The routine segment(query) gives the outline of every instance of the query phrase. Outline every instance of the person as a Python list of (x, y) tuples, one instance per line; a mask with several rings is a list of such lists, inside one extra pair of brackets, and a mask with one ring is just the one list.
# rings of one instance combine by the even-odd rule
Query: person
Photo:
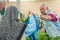
[(3, 14), (4, 16), (5, 8), (5, 4), (4, 0), (1, 0), (0, 3), (0, 22), (2, 19)]
[(0, 21), (2, 20), (1, 9), (2, 11), (1, 7), (2, 9), (2, 5), (0, 1)]
[[(1, 31), (0, 29), (0, 40), (21, 40), (21, 38), (25, 30), (26, 26), (26, 24), (22, 23), (16, 20), (19, 20), (17, 19), (18, 17), (18, 9), (14, 6), (8, 6), (5, 11), (3, 18), (4, 16), (4, 18), (1, 22), (0, 27)], [(23, 31), (22, 32), (22, 30), (23, 30)]]
[(5, 1), (2, 2), (2, 7), (1, 14), (3, 17), (5, 10)]
[(25, 32), (25, 36), (30, 38), (30, 40), (38, 40), (38, 29), (39, 25), (37, 19), (37, 18), (34, 14), (33, 12), (29, 12), (29, 18), (28, 16), (27, 26)]
[(40, 6), (40, 10), (41, 14), (40, 17), (40, 21), (42, 25), (42, 29), (43, 27), (46, 33), (47, 32), (49, 36), (53, 37), (60, 36), (60, 25), (57, 20), (57, 18), (54, 12), (51, 11), (48, 7), (46, 3), (42, 3)]

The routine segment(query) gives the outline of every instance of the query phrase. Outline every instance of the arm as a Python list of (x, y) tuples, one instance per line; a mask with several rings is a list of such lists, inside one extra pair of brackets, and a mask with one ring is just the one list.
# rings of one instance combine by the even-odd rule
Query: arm
[(51, 16), (46, 15), (42, 15), (41, 14), (40, 19), (47, 20), (51, 20)]
[(56, 22), (57, 20), (56, 16), (50, 13), (51, 14), (46, 15), (42, 15), (42, 17), (40, 17), (41, 19), (46, 20), (51, 20), (52, 22)]

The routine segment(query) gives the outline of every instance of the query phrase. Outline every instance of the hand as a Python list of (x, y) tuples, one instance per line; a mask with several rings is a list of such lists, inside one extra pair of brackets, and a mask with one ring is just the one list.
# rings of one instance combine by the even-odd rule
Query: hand
[(40, 19), (42, 19), (42, 16), (44, 15), (40, 15)]
[(51, 20), (51, 16), (45, 15), (40, 15), (40, 19), (47, 20)]
[(33, 12), (31, 11), (29, 11), (29, 15), (33, 15)]
[(17, 18), (18, 23), (20, 20), (20, 18)]

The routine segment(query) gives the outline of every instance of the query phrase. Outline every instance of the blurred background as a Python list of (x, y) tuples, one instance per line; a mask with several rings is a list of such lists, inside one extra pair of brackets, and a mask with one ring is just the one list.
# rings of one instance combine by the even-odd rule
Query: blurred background
[(5, 0), (5, 7), (7, 7), (13, 5), (17, 7), (19, 11), (23, 13), (23, 14), (27, 14), (29, 10), (30, 10), (36, 14), (37, 15), (41, 14), (40, 13), (39, 8), (40, 3), (45, 2), (47, 3), (49, 8), (53, 11), (55, 12), (59, 19), (60, 15), (60, 7), (59, 3), (60, 5), (60, 0)]

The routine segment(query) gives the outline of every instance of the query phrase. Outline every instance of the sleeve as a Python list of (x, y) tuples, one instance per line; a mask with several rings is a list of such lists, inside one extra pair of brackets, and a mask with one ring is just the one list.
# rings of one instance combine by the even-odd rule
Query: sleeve
[(52, 22), (56, 22), (57, 20), (56, 16), (55, 15), (50, 13), (50, 14), (47, 15), (51, 16), (51, 20)]

